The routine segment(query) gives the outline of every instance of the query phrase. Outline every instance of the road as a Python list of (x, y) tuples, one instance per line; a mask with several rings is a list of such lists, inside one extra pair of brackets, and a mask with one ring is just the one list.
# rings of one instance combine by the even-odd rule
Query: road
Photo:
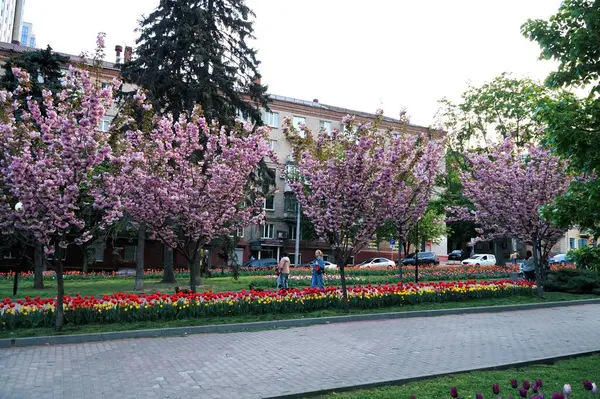
[(245, 333), (193, 335), (184, 337), (126, 340), (80, 344), (6, 349), (0, 351), (0, 397), (6, 399), (41, 398), (125, 398), (258, 398), (297, 393), (514, 363), (600, 349), (600, 305), (593, 305), (510, 312), (495, 314), (479, 314), (347, 323)]

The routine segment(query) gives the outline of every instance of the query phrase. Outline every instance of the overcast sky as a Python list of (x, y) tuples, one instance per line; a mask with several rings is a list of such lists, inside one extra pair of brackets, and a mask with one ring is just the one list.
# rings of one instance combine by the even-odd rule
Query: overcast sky
[[(271, 93), (308, 100), (316, 98), (322, 103), (371, 112), (383, 107), (387, 116), (396, 117), (402, 107), (406, 107), (413, 123), (430, 126), (438, 107), (438, 100), (444, 96), (457, 100), (469, 81), (478, 85), (506, 71), (518, 76), (528, 76), (542, 80), (553, 67), (551, 63), (538, 61), (539, 47), (521, 36), (519, 26), (529, 18), (547, 18), (558, 10), (561, 0), (505, 0), (501, 2), (487, 0), (360, 0), (247, 0), (247, 4), (256, 12), (255, 30), (261, 74)], [(48, 43), (57, 51), (76, 54), (93, 49), (97, 31), (107, 32), (107, 59), (113, 60), (115, 44), (133, 45), (137, 34), (134, 30), (141, 15), (151, 13), (159, 0), (106, 0), (99, 2), (76, 0), (26, 0), (25, 21), (33, 23), (38, 46), (45, 47)]]

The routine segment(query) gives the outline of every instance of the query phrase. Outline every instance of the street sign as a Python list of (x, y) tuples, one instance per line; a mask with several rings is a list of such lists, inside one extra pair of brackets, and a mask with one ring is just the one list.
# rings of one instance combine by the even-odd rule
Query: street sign
[(389, 241), (391, 246), (394, 246), (395, 244), (395, 240), (394, 239), (390, 239), (390, 241)]

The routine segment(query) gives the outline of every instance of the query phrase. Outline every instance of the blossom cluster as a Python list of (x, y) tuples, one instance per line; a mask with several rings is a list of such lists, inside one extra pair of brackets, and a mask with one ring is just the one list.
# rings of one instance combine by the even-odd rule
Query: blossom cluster
[[(533, 295), (536, 285), (525, 281), (506, 281), (480, 282), (476, 281), (370, 285), (349, 287), (347, 305), (340, 287), (328, 287), (324, 289), (300, 289), (257, 291), (187, 293), (139, 295), (120, 293), (104, 296), (100, 298), (87, 296), (64, 296), (64, 308), (66, 320), (75, 325), (124, 322), (151, 321), (258, 314), (288, 313), (307, 312), (326, 309), (359, 308), (374, 308), (432, 302), (460, 301), (477, 298), (487, 298), (517, 295)], [(27, 297), (23, 301), (6, 298), (0, 302), (0, 319), (2, 328), (9, 329), (53, 326), (56, 302), (53, 298)]]

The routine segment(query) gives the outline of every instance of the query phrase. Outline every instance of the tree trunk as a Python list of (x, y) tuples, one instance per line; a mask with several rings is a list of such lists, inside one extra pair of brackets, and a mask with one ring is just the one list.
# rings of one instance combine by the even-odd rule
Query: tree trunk
[(16, 296), (18, 291), (18, 283), (19, 279), (20, 271), (18, 268), (14, 273), (13, 288), (13, 296)]
[(83, 259), (82, 272), (84, 273), (88, 273), (89, 267), (89, 258), (85, 247), (82, 249), (83, 255)]
[(398, 239), (398, 263), (399, 277), (399, 281), (402, 282), (403, 280), (403, 267), (402, 265), (403, 261), (402, 254), (402, 249), (404, 244), (402, 239)]
[(34, 250), (34, 289), (44, 289), (43, 278), (43, 271), (45, 260), (45, 256), (42, 244), (36, 244)]
[(345, 261), (341, 261), (343, 262), (339, 265), (340, 271), (340, 281), (343, 295), (344, 305), (344, 309), (348, 309), (348, 299), (346, 282), (345, 269)]
[(196, 270), (195, 263), (196, 265), (195, 259), (193, 259), (188, 261), (188, 266), (190, 273), (190, 288), (191, 292), (195, 293), (196, 291)]
[(194, 273), (195, 279), (195, 285), (197, 286), (201, 285), (201, 268), (202, 268), (200, 255), (199, 257), (197, 252), (194, 256), (195, 256), (195, 260), (193, 264)]
[(64, 298), (64, 285), (63, 274), (62, 253), (63, 249), (56, 245), (56, 249), (54, 255), (54, 259), (55, 269), (57, 281), (57, 294), (55, 310), (56, 317), (55, 322), (55, 327), (57, 331), (61, 331), (64, 323), (64, 308), (63, 304)]
[(177, 283), (174, 275), (173, 254), (173, 249), (163, 244), (163, 265), (164, 271), (162, 283)]
[(536, 287), (536, 293), (538, 297), (543, 297), (544, 293), (543, 289), (542, 270), (542, 266), (538, 255), (540, 244), (537, 238), (534, 238), (533, 243), (533, 253), (535, 269)]
[(138, 237), (136, 251), (136, 276), (134, 290), (137, 291), (142, 291), (144, 287), (144, 261), (145, 239), (145, 227), (141, 225), (138, 229)]

